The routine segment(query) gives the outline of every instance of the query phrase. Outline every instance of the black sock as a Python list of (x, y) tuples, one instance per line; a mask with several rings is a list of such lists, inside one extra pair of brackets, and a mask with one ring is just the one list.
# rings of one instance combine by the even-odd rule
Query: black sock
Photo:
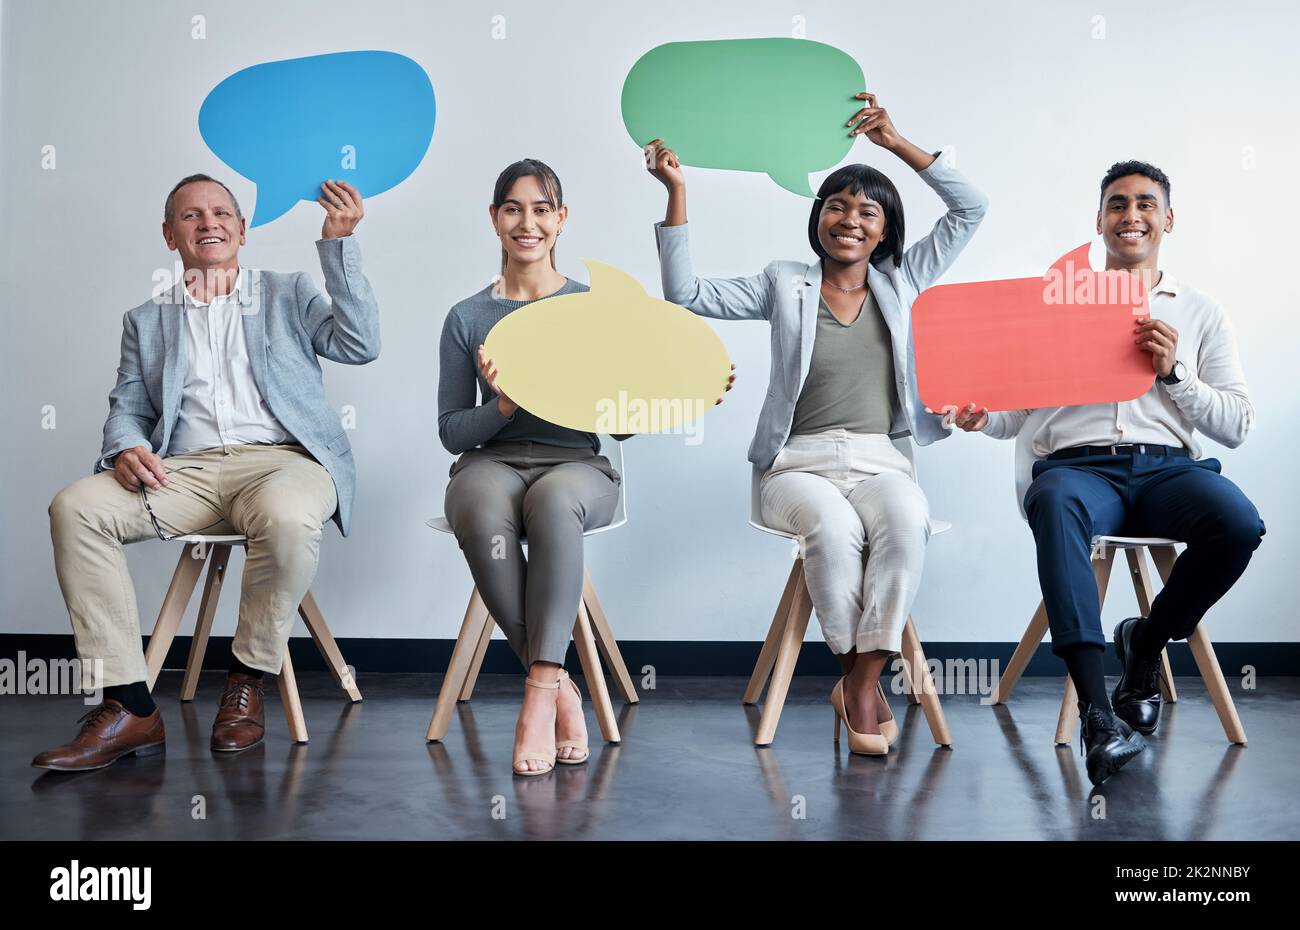
[(261, 670), (252, 668), (244, 664), (236, 657), (232, 655), (232, 659), (228, 670), (228, 674), (240, 673), (259, 680), (263, 678), (264, 672)]
[(125, 685), (108, 686), (103, 689), (104, 698), (118, 700), (132, 715), (144, 717), (151, 715), (157, 707), (144, 680)]
[(1104, 647), (1089, 643), (1081, 643), (1062, 648), (1059, 654), (1066, 664), (1071, 678), (1075, 684), (1079, 705), (1081, 709), (1090, 704), (1110, 713), (1111, 707), (1106, 688), (1103, 662), (1105, 651)]
[(1161, 623), (1160, 617), (1151, 617), (1140, 620), (1131, 637), (1131, 646), (1134, 652), (1140, 656), (1149, 658), (1158, 656), (1170, 640), (1172, 631), (1167, 623)]

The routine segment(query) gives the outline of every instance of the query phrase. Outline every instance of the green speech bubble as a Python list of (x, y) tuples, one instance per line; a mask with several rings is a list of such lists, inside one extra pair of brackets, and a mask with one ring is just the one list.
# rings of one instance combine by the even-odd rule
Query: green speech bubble
[(622, 89), (621, 106), (625, 128), (640, 147), (661, 136), (684, 165), (765, 172), (780, 186), (801, 196), (814, 197), (807, 174), (836, 165), (852, 147), (854, 139), (848, 135), (848, 119), (862, 103), (852, 98), (866, 86), (862, 69), (851, 56), (832, 46), (803, 39), (765, 38), (667, 43), (648, 51), (630, 69)]

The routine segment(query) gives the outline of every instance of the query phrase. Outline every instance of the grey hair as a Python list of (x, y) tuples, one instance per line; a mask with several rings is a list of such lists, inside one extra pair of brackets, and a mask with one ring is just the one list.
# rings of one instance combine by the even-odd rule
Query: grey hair
[(166, 199), (164, 209), (164, 222), (171, 224), (174, 216), (174, 199), (178, 190), (191, 183), (200, 182), (209, 182), (217, 184), (223, 188), (231, 198), (237, 219), (242, 219), (242, 213), (236, 197), (224, 183), (208, 175), (200, 173), (182, 178), (172, 189)]

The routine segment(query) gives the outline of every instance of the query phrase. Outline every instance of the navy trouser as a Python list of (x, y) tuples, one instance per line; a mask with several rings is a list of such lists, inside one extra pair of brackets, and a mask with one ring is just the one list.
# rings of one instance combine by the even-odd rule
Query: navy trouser
[(1177, 640), (1190, 635), (1207, 610), (1229, 590), (1246, 568), (1266, 529), (1255, 506), (1233, 482), (1222, 476), (1219, 460), (1145, 454), (1129, 454), (1076, 456), (1035, 462), (1032, 482), (1023, 502), (1036, 541), (1039, 578), (1056, 654), (1064, 647), (1080, 643), (1106, 644), (1091, 557), (1091, 540), (1098, 535), (1166, 537), (1187, 543), (1151, 608), (1151, 616)]

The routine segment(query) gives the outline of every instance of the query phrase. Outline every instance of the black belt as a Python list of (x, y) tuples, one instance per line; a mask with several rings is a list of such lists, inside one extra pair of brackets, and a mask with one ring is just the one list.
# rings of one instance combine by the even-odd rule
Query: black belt
[(1048, 460), (1104, 455), (1108, 456), (1137, 454), (1159, 456), (1177, 456), (1188, 457), (1191, 453), (1185, 448), (1151, 444), (1125, 444), (1123, 445), (1096, 445), (1082, 446), (1059, 450), (1047, 456)]

